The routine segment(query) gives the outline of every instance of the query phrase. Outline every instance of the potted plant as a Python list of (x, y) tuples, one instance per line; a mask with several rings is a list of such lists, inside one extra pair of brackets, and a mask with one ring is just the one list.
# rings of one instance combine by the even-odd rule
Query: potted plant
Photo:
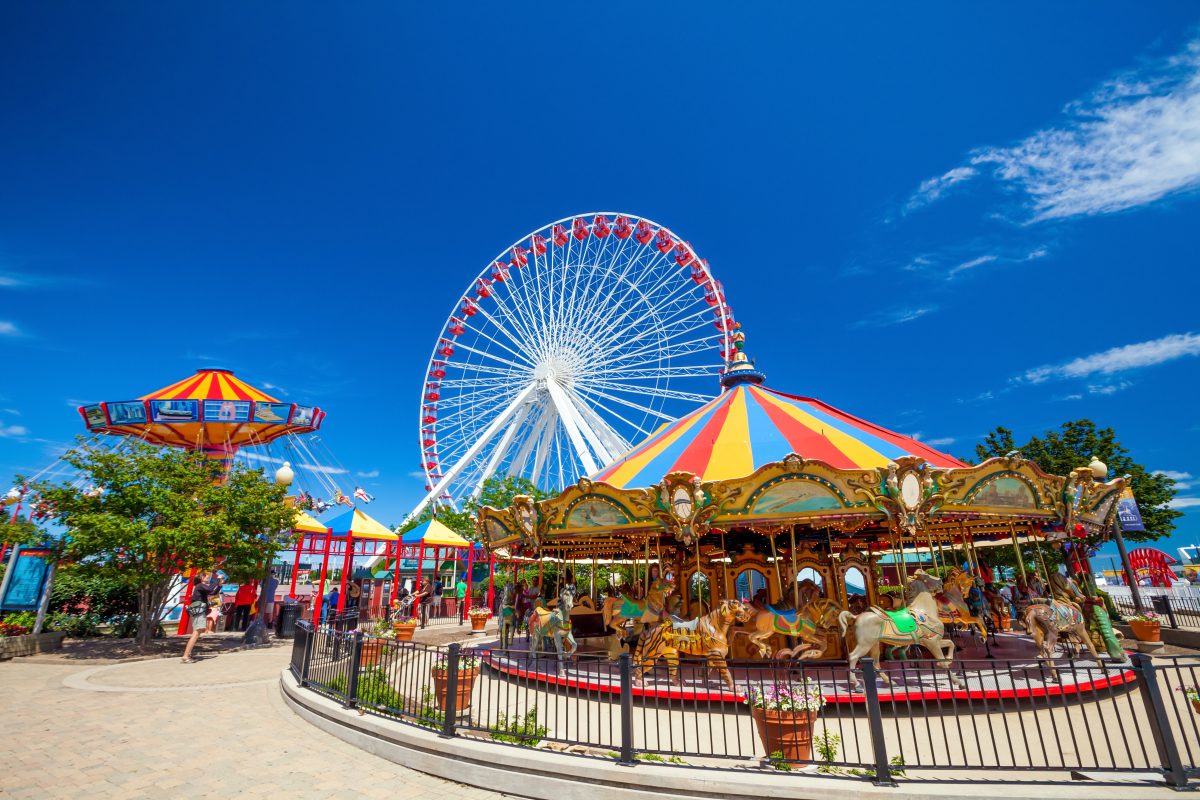
[(397, 641), (411, 641), (414, 633), (419, 624), (419, 620), (415, 617), (394, 621), (392, 624), (392, 629)]
[[(455, 709), (460, 713), (466, 711), (470, 706), (473, 689), (479, 670), (479, 660), (475, 655), (460, 653), (458, 661), (456, 700)], [(438, 707), (445, 708), (448, 690), (447, 685), (449, 672), (447, 654), (439, 653), (431, 669), (431, 676), (433, 680)]]
[(1186, 700), (1192, 705), (1195, 712), (1200, 714), (1200, 687), (1193, 685), (1191, 686), (1181, 687), (1177, 690), (1184, 692)]
[(395, 639), (395, 635), (390, 625), (385, 620), (379, 620), (371, 629), (368, 637), (364, 638), (361, 646), (360, 661), (360, 667), (371, 667), (376, 665), (379, 661), (387, 640)]
[(476, 606), (471, 608), (468, 614), (470, 620), (472, 633), (483, 632), (487, 622), (490, 617), (490, 610), (484, 606)]
[(805, 678), (796, 683), (776, 684), (762, 688), (751, 687), (747, 700), (761, 741), (767, 754), (780, 754), (778, 760), (791, 765), (801, 765), (812, 760), (813, 724), (825, 701), (818, 683)]
[(1145, 642), (1161, 642), (1161, 622), (1159, 617), (1154, 611), (1143, 611), (1142, 613), (1130, 616), (1126, 618), (1136, 639)]

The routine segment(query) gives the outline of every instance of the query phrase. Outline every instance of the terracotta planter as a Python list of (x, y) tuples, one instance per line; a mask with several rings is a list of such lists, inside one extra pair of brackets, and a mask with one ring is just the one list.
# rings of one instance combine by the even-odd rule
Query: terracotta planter
[(782, 760), (790, 765), (801, 766), (812, 761), (812, 727), (817, 715), (817, 711), (802, 711), (790, 712), (769, 710), (753, 707), (751, 711), (761, 741), (769, 759), (772, 753), (782, 753)]
[(1191, 700), (1190, 702), (1192, 706), (1194, 711), (1198, 714), (1200, 714), (1200, 700)]
[(1012, 628), (1012, 622), (1011, 618), (1005, 617), (1000, 617), (1000, 626), (1002, 632), (1011, 632)]
[(393, 623), (392, 627), (397, 641), (411, 641), (418, 625), (407, 623)]
[[(462, 713), (470, 707), (473, 688), (478, 672), (478, 668), (459, 670), (455, 705), (457, 713)], [(435, 669), (430, 670), (434, 682), (436, 699), (439, 708), (445, 708), (447, 693), (447, 687), (448, 671), (444, 669)]]
[(376, 640), (363, 641), (361, 646), (360, 667), (371, 667), (379, 663), (383, 646), (383, 642)]
[(1157, 642), (1161, 641), (1161, 623), (1156, 621), (1148, 621), (1130, 620), (1129, 623), (1131, 630), (1137, 640), (1147, 642)]
[(469, 616), (472, 632), (484, 632), (488, 619), (487, 615), (471, 615)]

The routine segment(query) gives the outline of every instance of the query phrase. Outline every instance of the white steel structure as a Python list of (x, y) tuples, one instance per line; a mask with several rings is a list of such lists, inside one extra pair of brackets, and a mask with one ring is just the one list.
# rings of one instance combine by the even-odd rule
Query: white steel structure
[(661, 225), (635, 215), (601, 212), (565, 218), (523, 237), (503, 251), (474, 281), (453, 310), (434, 347), (421, 396), (419, 435), (428, 493), (409, 517), (417, 515), (434, 499), (454, 504), (478, 494), (486, 478), (496, 474), (523, 476), (546, 490), (558, 490), (621, 456), (635, 442), (714, 395), (734, 324), (721, 286), (689, 244)]

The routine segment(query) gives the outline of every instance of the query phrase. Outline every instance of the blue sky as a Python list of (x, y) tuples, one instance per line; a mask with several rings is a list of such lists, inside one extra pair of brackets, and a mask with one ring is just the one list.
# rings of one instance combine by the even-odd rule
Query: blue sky
[(773, 388), (811, 396), (963, 456), (997, 423), (1026, 436), (1083, 416), (1113, 427), (1138, 460), (1181, 479), (1181, 544), (1200, 539), (1200, 429), (1191, 399), (1200, 388), (1200, 318), (1195, 303), (1200, 134), (1200, 11), (1187, 2), (817, 7), (778, 3), (744, 9), (695, 3), (591, 6), (474, 4), (444, 13), (437, 4), (211, 4), (195, 15), (171, 6), (29, 3), (3, 6), (0, 15), (0, 343), (0, 474), (41, 470), (81, 428), (78, 403), (133, 398), (209, 365), (227, 366), (252, 383), (328, 411), (322, 440), (347, 472), (338, 479), (376, 494), (373, 514), (397, 522), (421, 493), (416, 407), (429, 351), (451, 306), (502, 246), (556, 218), (601, 207), (627, 210), (668, 224), (711, 262)]

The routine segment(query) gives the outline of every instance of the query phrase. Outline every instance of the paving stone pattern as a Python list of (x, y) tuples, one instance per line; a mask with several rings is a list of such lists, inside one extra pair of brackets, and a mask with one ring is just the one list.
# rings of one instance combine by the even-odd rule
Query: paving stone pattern
[(173, 658), (111, 664), (40, 662), (18, 659), (0, 664), (0, 752), (5, 755), (0, 787), (1, 798), (100, 798), (229, 797), (366, 798), (459, 800), (507, 796), (427, 776), (365, 753), (306, 724), (282, 703), (277, 676), (289, 657), (290, 646), (210, 655), (194, 665), (183, 665)]

